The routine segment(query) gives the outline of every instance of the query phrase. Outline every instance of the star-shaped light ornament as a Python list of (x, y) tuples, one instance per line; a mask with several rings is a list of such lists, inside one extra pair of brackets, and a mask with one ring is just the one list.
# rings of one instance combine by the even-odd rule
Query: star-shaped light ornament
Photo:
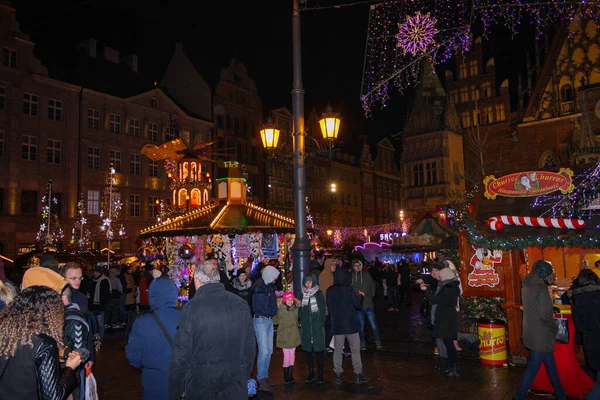
[(411, 54), (413, 56), (420, 56), (427, 52), (435, 43), (435, 35), (439, 32), (436, 26), (437, 20), (428, 13), (423, 15), (420, 11), (417, 11), (414, 16), (407, 16), (406, 20), (402, 23), (398, 23), (399, 32), (396, 36), (397, 42), (397, 46), (403, 55)]

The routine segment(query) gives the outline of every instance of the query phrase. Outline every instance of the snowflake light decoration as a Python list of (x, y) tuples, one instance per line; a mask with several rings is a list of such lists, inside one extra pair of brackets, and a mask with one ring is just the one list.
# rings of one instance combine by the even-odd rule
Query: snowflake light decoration
[(404, 56), (409, 53), (413, 56), (422, 55), (435, 44), (435, 36), (439, 30), (436, 28), (437, 20), (428, 13), (423, 15), (419, 10), (414, 16), (407, 16), (406, 20), (402, 23), (398, 23), (399, 32), (396, 36), (397, 40), (397, 46)]

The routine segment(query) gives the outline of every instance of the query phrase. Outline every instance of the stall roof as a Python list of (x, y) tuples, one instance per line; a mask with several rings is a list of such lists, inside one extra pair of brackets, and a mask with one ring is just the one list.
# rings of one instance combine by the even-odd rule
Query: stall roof
[(238, 234), (250, 232), (279, 233), (291, 233), (295, 231), (294, 220), (252, 204), (226, 204), (221, 206), (215, 205), (205, 207), (155, 225), (141, 231), (140, 238), (186, 236), (218, 233), (223, 234)]
[(421, 236), (427, 234), (434, 236), (441, 236), (449, 234), (449, 230), (438, 222), (429, 212), (423, 218), (414, 228), (410, 230), (409, 234), (413, 236)]

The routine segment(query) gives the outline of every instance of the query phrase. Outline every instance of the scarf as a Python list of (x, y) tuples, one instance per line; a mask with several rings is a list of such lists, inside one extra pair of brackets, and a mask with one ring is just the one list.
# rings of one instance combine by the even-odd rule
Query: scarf
[(310, 304), (311, 312), (315, 313), (319, 311), (317, 301), (315, 294), (320, 290), (318, 284), (310, 288), (302, 287), (302, 303), (303, 307)]
[(107, 280), (109, 285), (109, 293), (112, 292), (112, 287), (109, 279), (105, 276), (102, 276), (96, 280), (94, 280), (96, 283), (95, 289), (94, 293), (93, 304), (98, 305), (100, 304), (100, 295), (101, 289), (100, 291), (101, 284), (103, 280)]

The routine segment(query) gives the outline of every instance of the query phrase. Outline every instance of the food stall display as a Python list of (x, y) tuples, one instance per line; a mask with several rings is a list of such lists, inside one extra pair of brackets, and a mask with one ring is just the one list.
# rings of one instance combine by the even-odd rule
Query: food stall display
[[(530, 171), (508, 175), (500, 178), (489, 177), (484, 180), (485, 190), (475, 196), (471, 205), (471, 219), (465, 223), (466, 229), (459, 233), (460, 272), (463, 285), (463, 296), (480, 296), (504, 298), (502, 307), (507, 315), (508, 352), (511, 357), (528, 355), (522, 344), (521, 280), (529, 273), (534, 262), (541, 259), (550, 262), (553, 266), (557, 277), (556, 286), (549, 288), (549, 293), (561, 311), (556, 317), (569, 320), (570, 337), (568, 344), (556, 343), (555, 355), (560, 377), (568, 396), (579, 398), (592, 387), (593, 382), (578, 365), (574, 341), (575, 332), (568, 305), (560, 305), (559, 296), (571, 283), (585, 265), (593, 265), (593, 258), (600, 245), (600, 218), (597, 214), (587, 213), (584, 218), (576, 215), (566, 218), (546, 214), (545, 210), (532, 207), (532, 198), (554, 192), (555, 197), (568, 196), (575, 188), (571, 180), (573, 173), (569, 170), (562, 169), (557, 173), (542, 171)], [(531, 388), (552, 391), (543, 367)]]

